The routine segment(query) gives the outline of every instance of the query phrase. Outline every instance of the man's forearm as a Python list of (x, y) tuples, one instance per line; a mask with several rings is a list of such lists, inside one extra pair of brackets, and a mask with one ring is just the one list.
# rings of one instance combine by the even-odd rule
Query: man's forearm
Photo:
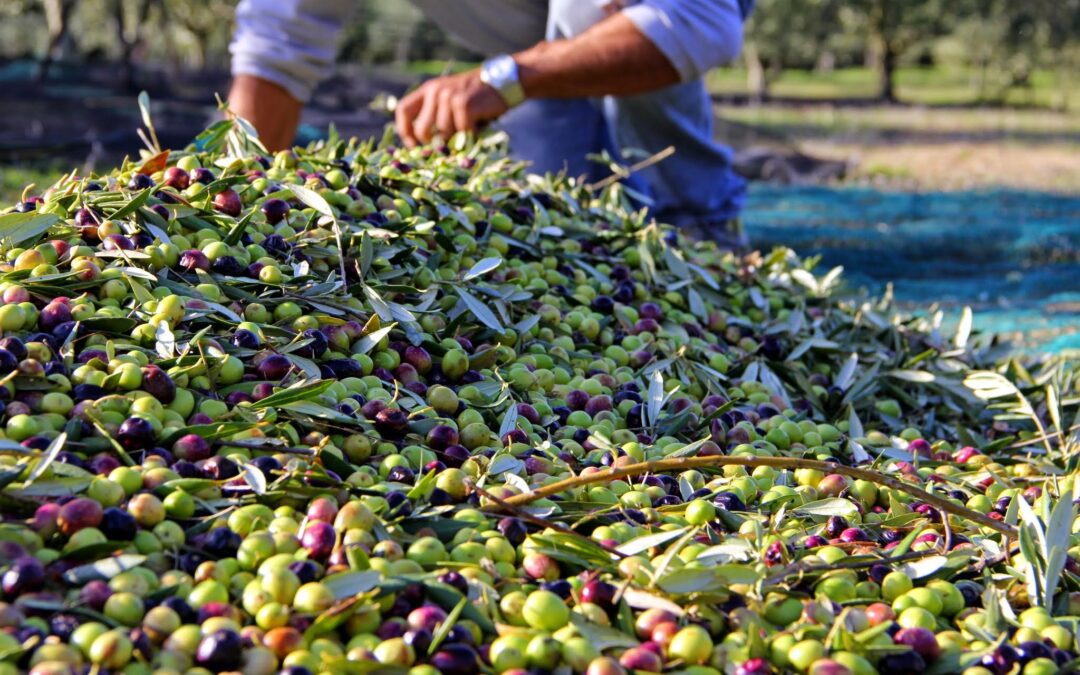
[(229, 107), (232, 112), (250, 121), (259, 133), (260, 139), (269, 150), (274, 151), (288, 148), (295, 137), (303, 104), (278, 85), (265, 79), (250, 75), (237, 75), (234, 79), (229, 95)]
[(644, 35), (631, 20), (621, 14), (616, 14), (598, 23), (585, 32), (572, 39), (543, 42), (514, 55), (519, 68), (519, 76), (527, 96), (531, 98), (574, 98), (604, 96), (625, 96), (645, 93), (673, 85), (680, 81), (680, 75), (668, 59), (649, 38)]

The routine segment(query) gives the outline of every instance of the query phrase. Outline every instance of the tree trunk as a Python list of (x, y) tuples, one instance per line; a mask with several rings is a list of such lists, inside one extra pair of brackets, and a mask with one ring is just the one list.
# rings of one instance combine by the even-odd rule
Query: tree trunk
[(888, 40), (883, 40), (883, 47), (879, 64), (879, 99), (890, 104), (896, 102), (895, 89), (895, 74), (897, 63), (897, 56), (896, 52), (890, 44)]
[(47, 48), (35, 74), (35, 78), (39, 83), (47, 78), (49, 68), (52, 62), (58, 58), (61, 47), (67, 35), (69, 24), (68, 20), (75, 5), (74, 0), (43, 0), (44, 10), (49, 38)]
[(761, 61), (759, 52), (754, 42), (747, 42), (745, 50), (745, 58), (747, 70), (747, 83), (751, 101), (755, 103), (760, 103), (768, 99), (768, 81), (764, 66)]
[(896, 45), (893, 39), (893, 29), (901, 21), (899, 3), (892, 4), (892, 0), (878, 0), (871, 5), (868, 15), (871, 34), (868, 42), (874, 61), (873, 65), (878, 74), (878, 98), (885, 102), (895, 102), (894, 79), (898, 55)]
[(148, 20), (151, 7), (155, 0), (144, 0), (137, 9), (137, 15), (130, 40), (128, 39), (124, 24), (124, 4), (122, 0), (117, 0), (115, 5), (117, 26), (122, 49), (121, 60), (124, 72), (124, 84), (128, 90), (133, 91), (137, 88), (136, 84), (134, 59), (136, 50), (142, 44), (143, 31)]

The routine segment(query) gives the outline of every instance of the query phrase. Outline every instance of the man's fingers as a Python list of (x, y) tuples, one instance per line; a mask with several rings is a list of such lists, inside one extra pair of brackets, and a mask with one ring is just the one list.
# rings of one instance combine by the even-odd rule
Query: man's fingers
[(459, 94), (452, 97), (450, 106), (455, 128), (459, 131), (473, 131), (476, 122), (470, 110), (467, 96)]
[(506, 111), (506, 107), (496, 91), (479, 82), (477, 74), (471, 73), (440, 78), (430, 81), (402, 100), (396, 112), (396, 123), (403, 140), (409, 147), (430, 142), (435, 133), (439, 133), (448, 140), (456, 131), (474, 131), (479, 123), (497, 118)]
[(395, 111), (395, 123), (398, 133), (407, 147), (412, 147), (417, 144), (413, 124), (419, 109), (423, 102), (423, 93), (418, 89), (404, 97), (397, 105)]
[(424, 98), (423, 103), (413, 122), (413, 129), (416, 140), (421, 143), (427, 143), (430, 141), (435, 123), (438, 103), (438, 91), (434, 88), (429, 86), (424, 88)]
[(452, 100), (457, 97), (449, 89), (445, 88), (439, 92), (438, 101), (438, 107), (436, 117), (436, 129), (444, 139), (449, 139), (455, 131), (455, 121), (452, 109)]

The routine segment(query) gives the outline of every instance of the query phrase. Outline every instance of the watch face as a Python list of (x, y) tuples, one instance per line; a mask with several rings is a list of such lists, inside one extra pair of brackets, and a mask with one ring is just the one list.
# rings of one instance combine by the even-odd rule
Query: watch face
[(511, 57), (501, 57), (494, 60), (491, 64), (492, 75), (502, 84), (506, 79), (511, 78), (515, 63)]

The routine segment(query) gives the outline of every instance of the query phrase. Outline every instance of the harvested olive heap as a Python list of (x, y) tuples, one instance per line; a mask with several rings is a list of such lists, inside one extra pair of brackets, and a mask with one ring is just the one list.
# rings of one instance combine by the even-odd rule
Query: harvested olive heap
[(184, 152), (149, 152), (108, 175), (64, 178), (1, 212), (0, 465), (0, 673), (449, 673), (901, 673), (1050, 674), (1077, 658), (1073, 486), (1078, 447), (1066, 420), (1077, 404), (1075, 363), (1005, 361), (992, 338), (971, 334), (970, 312), (947, 331), (939, 314), (916, 318), (841, 289), (838, 270), (821, 276), (787, 249), (741, 257), (689, 242), (631, 207), (620, 185), (584, 186), (558, 176), (530, 176), (491, 140), (412, 150), (337, 139), (270, 156), (238, 121), (213, 125)]

